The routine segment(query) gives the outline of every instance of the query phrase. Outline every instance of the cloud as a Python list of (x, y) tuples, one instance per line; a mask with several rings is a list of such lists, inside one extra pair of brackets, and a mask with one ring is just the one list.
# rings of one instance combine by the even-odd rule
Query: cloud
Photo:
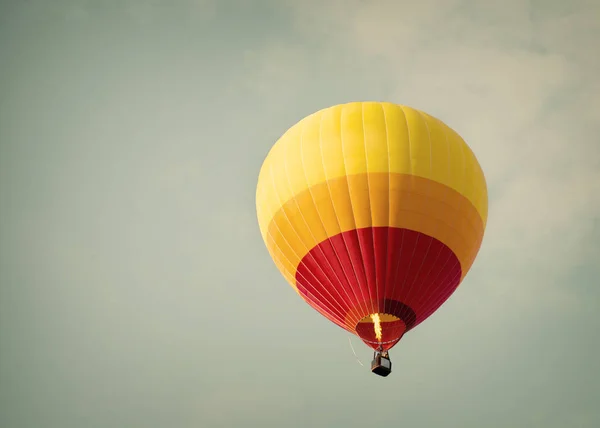
[[(332, 55), (339, 59), (338, 63), (366, 69), (354, 79), (361, 91), (348, 86), (349, 97), (372, 93), (371, 99), (382, 98), (423, 109), (447, 122), (469, 142), (486, 173), (490, 195), (490, 217), (483, 247), (475, 270), (497, 266), (487, 280), (497, 295), (530, 304), (542, 294), (547, 305), (564, 305), (568, 299), (576, 305), (576, 296), (561, 282), (574, 266), (596, 263), (592, 258), (598, 255), (598, 244), (587, 239), (600, 215), (600, 148), (597, 137), (600, 133), (600, 57), (590, 54), (594, 42), (600, 39), (600, 3), (592, 1), (546, 2), (543, 7), (533, 7), (530, 2), (511, 0), (505, 2), (448, 0), (444, 2), (429, 0), (414, 2), (391, 0), (372, 2), (361, 0), (308, 0), (303, 2), (290, 1), (283, 3), (297, 35), (307, 41), (319, 42), (321, 53), (312, 53), (304, 48), (289, 46), (285, 57), (270, 45), (256, 55), (262, 62), (263, 73), (253, 76), (265, 89), (278, 73), (307, 90), (315, 90), (317, 84), (325, 84), (333, 72), (324, 69), (321, 81), (306, 67), (294, 67), (295, 75), (289, 76), (289, 58), (300, 58), (306, 63)], [(345, 79), (343, 67), (336, 72)]]

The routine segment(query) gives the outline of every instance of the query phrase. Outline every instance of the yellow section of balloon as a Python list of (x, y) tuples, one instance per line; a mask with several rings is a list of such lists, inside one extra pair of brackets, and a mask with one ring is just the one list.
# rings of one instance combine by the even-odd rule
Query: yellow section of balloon
[(285, 203), (307, 189), (336, 178), (365, 173), (395, 173), (412, 175), (429, 179), (455, 190), (471, 202), (481, 217), (485, 228), (488, 206), (487, 189), (484, 174), (473, 152), (458, 134), (441, 121), (421, 111), (408, 107), (390, 103), (370, 102), (355, 102), (335, 106), (321, 110), (305, 118), (289, 129), (274, 145), (266, 158), (260, 171), (256, 196), (258, 221), (263, 238), (266, 242), (270, 222)]

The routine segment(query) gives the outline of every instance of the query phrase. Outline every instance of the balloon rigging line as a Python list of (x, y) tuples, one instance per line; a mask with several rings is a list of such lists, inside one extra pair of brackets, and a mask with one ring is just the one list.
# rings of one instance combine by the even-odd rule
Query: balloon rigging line
[(356, 353), (353, 347), (350, 337), (348, 337), (348, 340), (353, 353), (357, 361), (360, 365), (364, 367), (363, 363), (361, 362)]

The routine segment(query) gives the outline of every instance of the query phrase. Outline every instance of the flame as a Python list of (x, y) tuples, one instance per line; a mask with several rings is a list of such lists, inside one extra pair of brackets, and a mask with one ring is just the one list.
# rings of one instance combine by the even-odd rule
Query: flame
[(381, 342), (382, 336), (382, 329), (379, 315), (380, 314), (376, 313), (371, 315), (371, 318), (374, 324), (375, 335), (377, 340)]

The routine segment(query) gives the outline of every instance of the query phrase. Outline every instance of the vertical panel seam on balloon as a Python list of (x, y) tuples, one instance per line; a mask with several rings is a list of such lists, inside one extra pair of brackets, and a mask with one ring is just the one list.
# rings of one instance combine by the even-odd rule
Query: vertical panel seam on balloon
[[(461, 152), (462, 158), (462, 170), (461, 168), (462, 174), (462, 193), (466, 198), (467, 192), (466, 193), (467, 187), (466, 164), (466, 159), (464, 151), (464, 148), (466, 144), (458, 134), (456, 133), (459, 139), (459, 147)], [(462, 274), (461, 283), (468, 270), (465, 266), (465, 269), (462, 269)]]
[[(323, 150), (322, 131), (323, 116), (321, 115), (319, 119), (319, 150), (325, 178), (325, 183), (331, 202), (336, 222), (341, 234), (342, 232), (341, 225), (333, 199), (328, 177), (327, 172), (326, 164), (324, 160)], [(356, 293), (347, 275), (336, 248), (332, 241), (330, 244), (346, 280), (346, 287), (337, 275), (340, 285), (344, 286), (344, 290), (348, 298), (352, 301), (351, 297), (348, 293), (347, 288), (350, 288), (354, 297), (354, 304), (356, 305), (359, 301), (356, 295)], [(352, 312), (356, 318), (360, 318), (360, 315), (357, 311), (357, 307), (352, 307), (349, 312)], [(331, 112), (333, 111), (329, 110), (327, 111)]]
[[(480, 211), (484, 205), (486, 206), (485, 212), (487, 213), (487, 184), (486, 186), (485, 177), (477, 159), (475, 155), (468, 145), (465, 142), (464, 146), (472, 156), (473, 164), (475, 170), (472, 179), (470, 180), (471, 188), (475, 193), (473, 197), (473, 204), (476, 208), (477, 214), (482, 224), (484, 233), (487, 220), (487, 215), (484, 217)], [(479, 251), (483, 237), (483, 232), (478, 244), (473, 250), (468, 264), (469, 268), (464, 274), (465, 276), (470, 269)], [(469, 226), (474, 226), (470, 217), (468, 221)], [(476, 187), (474, 177), (478, 178)], [(486, 199), (485, 204), (483, 202), (484, 198)]]
[[(304, 160), (304, 150), (303, 152), (304, 144), (304, 129), (302, 129), (300, 137), (300, 159), (304, 177), (307, 185), (307, 189), (311, 198), (311, 200), (326, 236), (327, 236), (327, 231), (319, 210), (314, 198), (306, 172)], [(311, 230), (309, 230), (316, 244), (315, 248), (309, 251), (315, 250), (320, 251), (325, 261), (340, 284), (341, 285), (340, 279), (323, 249), (322, 243), (317, 242)], [(352, 311), (352, 306), (351, 308), (348, 302), (346, 305), (336, 284), (332, 284), (334, 289), (341, 301), (339, 306), (345, 306), (348, 313)], [(319, 130), (320, 127), (322, 112), (319, 112)], [(334, 300), (336, 299), (331, 293), (327, 292), (328, 295)]]
[(370, 257), (373, 264), (373, 268), (375, 275), (375, 296), (377, 297), (378, 294), (377, 289), (377, 272), (375, 260), (375, 234), (373, 226), (373, 209), (371, 201), (370, 186), (367, 145), (365, 125), (364, 108), (365, 103), (361, 103), (361, 114), (362, 134), (363, 144), (365, 152), (365, 162), (367, 190), (369, 213), (370, 220), (368, 224), (371, 224), (372, 241), (372, 251), (363, 251), (363, 249), (359, 238), (359, 246), (361, 247), (361, 251), (363, 266), (367, 283), (367, 289), (369, 293), (369, 298), (371, 302), (371, 313), (375, 314), (375, 308), (373, 302), (373, 297), (371, 291), (370, 277), (367, 275), (366, 262), (365, 258)]
[[(405, 119), (407, 123), (407, 139), (409, 155), (410, 162), (411, 180), (414, 180), (414, 174), (412, 162), (411, 142), (410, 135), (410, 130), (408, 124), (408, 120), (402, 106), (399, 106), (403, 112)], [(412, 252), (408, 266), (405, 273), (401, 288), (401, 292), (403, 292), (405, 283), (406, 283), (406, 279), (410, 270), (412, 266), (412, 263), (419, 240), (420, 234), (419, 234), (413, 247)], [(394, 307), (396, 310), (397, 303)]]
[[(431, 194), (432, 179), (433, 175), (432, 166), (432, 157), (433, 155), (432, 148), (431, 132), (429, 125), (423, 114), (419, 111), (415, 110), (420, 118), (422, 119), (428, 132), (429, 145), (430, 151), (429, 156), (429, 160), (430, 170), (428, 179), (427, 183), (426, 198), (429, 199)], [(415, 282), (418, 282), (418, 277), (423, 267), (423, 265), (428, 256), (431, 246), (433, 242), (434, 238), (430, 236), (429, 243), (427, 249), (422, 257), (421, 263), (411, 283), (408, 287), (407, 291), (406, 296), (407, 301), (411, 301), (411, 294), (415, 292), (414, 290)], [(428, 288), (428, 284), (422, 284), (424, 291)], [(434, 231), (437, 231), (438, 227), (437, 221), (435, 224)], [(421, 221), (422, 219), (423, 213), (420, 217)], [(435, 234), (435, 232), (431, 232)]]
[[(273, 242), (279, 250), (283, 258), (287, 261), (289, 265), (293, 266), (294, 264), (286, 255), (281, 247), (277, 242), (270, 230), (270, 223), (267, 227), (267, 234), (273, 241)], [(280, 197), (275, 184), (275, 180), (273, 175), (272, 164), (273, 163), (269, 163), (269, 177), (271, 178), (271, 182), (273, 186), (274, 193), (277, 199), (279, 205), (282, 206)], [(290, 244), (286, 237), (281, 231), (276, 221), (274, 221), (274, 216), (271, 222), (275, 227), (285, 242), (295, 255), (298, 259), (300, 257)], [(295, 276), (286, 268), (282, 266), (291, 277), (296, 281)], [(291, 221), (287, 217), (284, 210), (284, 214), (288, 222), (291, 226)], [(296, 231), (292, 228), (296, 234)]]
[[(347, 239), (346, 235), (343, 233), (335, 205), (332, 198), (332, 203), (334, 207), (334, 212), (336, 216), (336, 219), (340, 225), (340, 233), (343, 244), (355, 278), (357, 286), (364, 301), (364, 295), (360, 287), (360, 281), (350, 253), (346, 239)], [(347, 169), (345, 164), (343, 146), (342, 118), (344, 106), (340, 106), (340, 143), (342, 154), (341, 159), (344, 170), (343, 180), (345, 178), (348, 191), (348, 199), (353, 211), (352, 202), (350, 195)], [(357, 305), (356, 310), (358, 314), (357, 318), (361, 319), (360, 311), (364, 310), (357, 292), (349, 281), (349, 285), (356, 299), (354, 303)], [(356, 222), (353, 214), (352, 217), (352, 221), (354, 225), (356, 229)], [(329, 185), (329, 181), (326, 182), (331, 196), (331, 191)], [(342, 265), (345, 276), (346, 275), (346, 271)]]
[[(276, 195), (284, 215), (290, 226), (298, 238), (300, 243), (304, 246), (306, 254), (309, 254), (309, 250), (291, 221), (288, 217), (276, 186), (272, 168), (272, 164), (271, 163), (270, 173)], [(286, 146), (282, 145), (284, 154), (283, 165), (288, 185), (291, 191), (291, 184), (289, 178), (289, 174), (287, 168), (287, 163), (286, 159), (287, 153)], [(298, 274), (298, 268), (302, 260), (291, 245), (290, 246), (288, 241), (288, 245), (295, 254), (299, 260), (299, 263), (296, 267), (296, 271), (294, 277), (296, 279), (296, 283), (299, 283), (296, 277)], [(304, 276), (300, 274), (303, 280), (306, 281), (306, 286), (303, 287), (307, 289), (307, 293), (309, 286), (310, 282)], [(296, 199), (295, 200), (295, 196), (293, 199), (299, 212), (301, 213), (301, 211)], [(323, 286), (323, 283), (313, 274), (314, 277), (319, 285)], [(275, 221), (275, 225), (278, 229), (283, 238), (287, 242), (286, 238), (280, 231)], [(321, 268), (321, 270), (325, 278), (327, 278), (327, 276)], [(293, 265), (290, 260), (286, 257), (291, 265)], [(323, 297), (320, 292), (319, 293), (317, 289), (317, 293)], [(314, 296), (314, 293), (310, 292), (309, 293)], [(319, 267), (318, 263), (314, 263)], [(343, 319), (343, 315), (339, 318)]]
[[(450, 155), (449, 142), (447, 134), (446, 126), (441, 126), (440, 127), (440, 128), (444, 133), (446, 143), (447, 147), (447, 161), (448, 167), (447, 174), (447, 179), (451, 178), (450, 177), (450, 167), (451, 169), (450, 160)], [(428, 296), (429, 298), (430, 292), (432, 292), (438, 290), (442, 286), (443, 282), (442, 283), (438, 283), (438, 286), (434, 289), (427, 293), (426, 294), (427, 297), (422, 296), (419, 300), (419, 304), (420, 304), (424, 301), (423, 300), (427, 301)], [(443, 204), (447, 204), (447, 199), (448, 195), (445, 191), (443, 194), (442, 202)], [(440, 251), (438, 253), (434, 262), (434, 264), (438, 262), (437, 261), (442, 251), (442, 247), (440, 247)], [(426, 276), (427, 279), (429, 279), (431, 272), (433, 268), (433, 264)], [(459, 232), (458, 230), (454, 229), (454, 227), (448, 225), (444, 222), (441, 223), (450, 228)], [(438, 275), (433, 279), (437, 279), (439, 275), (439, 272)], [(435, 281), (431, 280), (432, 285)], [(440, 124), (441, 125), (441, 121)]]
[[(451, 170), (452, 166), (450, 161), (451, 157), (450, 145), (451, 143), (448, 137), (448, 129), (447, 125), (442, 127), (446, 139), (448, 150), (448, 177), (450, 180), (451, 174)], [(461, 261), (455, 253), (456, 259), (452, 267), (449, 271), (450, 273), (458, 263), (462, 273), (464, 269), (462, 265)], [(451, 228), (457, 232), (457, 235), (461, 236), (462, 241), (467, 244), (468, 248), (468, 243), (462, 235), (461, 231), (454, 228)], [(444, 284), (444, 279), (447, 278), (442, 278), (436, 290), (439, 290)], [(464, 194), (460, 194), (468, 200)], [(468, 263), (468, 260), (465, 262)]]
[[(294, 275), (286, 268), (283, 265), (282, 267), (285, 271), (292, 279), (296, 283), (295, 287), (297, 292), (303, 299), (317, 304), (318, 301), (315, 297), (313, 293), (308, 290), (307, 291), (308, 296), (302, 296), (297, 288), (298, 287), (297, 282), (296, 275), (299, 275), (303, 280), (308, 281), (302, 274), (298, 272)], [(299, 258), (298, 254), (295, 251), (281, 232), (276, 222), (274, 222), (275, 226), (282, 237), (287, 244), (297, 257)], [(281, 247), (277, 243), (276, 247), (289, 264), (294, 265), (284, 253)], [(276, 243), (276, 242), (269, 229), (266, 234)], [(329, 319), (337, 323), (331, 316), (325, 316)], [(318, 278), (314, 278), (319, 282)]]
[[(458, 265), (461, 271), (461, 275), (463, 275), (464, 270), (460, 260), (455, 253), (455, 259), (451, 268), (449, 269), (447, 274), (439, 280), (437, 290), (443, 287), (446, 283), (452, 279), (448, 277), (450, 276), (454, 268)], [(431, 311), (431, 308), (435, 308), (440, 302), (443, 299), (443, 295), (437, 299), (433, 301), (427, 306), (427, 310), (423, 311), (425, 312), (424, 316), (428, 316), (426, 314)], [(450, 152), (450, 146), (451, 142), (448, 138), (448, 131), (447, 127), (443, 127), (446, 138), (448, 142), (448, 154), (449, 160), (451, 159)], [(457, 233), (462, 238), (463, 242), (467, 242), (462, 235), (460, 230), (454, 229)], [(464, 194), (464, 188), (462, 192), (458, 191), (462, 196), (466, 198)], [(451, 257), (450, 257), (444, 265), (445, 268), (446, 263), (447, 264)], [(468, 260), (465, 262), (468, 263)], [(452, 165), (449, 166), (452, 167)]]
[[(451, 250), (446, 260), (437, 273), (433, 278), (432, 281), (438, 283), (438, 287), (435, 288), (438, 290), (446, 283), (445, 279), (451, 274), (446, 272), (447, 275), (438, 280), (440, 276), (445, 269), (448, 263), (453, 257), (453, 255), (456, 260), (456, 256)], [(448, 272), (452, 272), (453, 268), (456, 266), (457, 262), (455, 261), (451, 268), (449, 268)], [(428, 298), (432, 294), (431, 290), (428, 294)], [(418, 317), (421, 314), (417, 314)]]
[[(319, 250), (333, 272), (335, 272), (325, 254), (323, 249), (317, 241), (299, 205), (295, 194), (292, 189), (293, 196), (292, 197), (298, 209), (298, 213), (299, 213), (306, 226), (308, 231), (312, 238), (315, 244), (315, 248), (310, 248), (306, 247), (308, 250), (307, 254), (310, 254), (313, 258), (316, 265), (320, 265), (311, 253), (313, 249)], [(300, 157), (303, 173), (311, 200), (319, 218), (320, 223), (326, 233), (322, 220), (315, 203), (307, 178), (303, 160), (303, 143), (304, 131), (306, 126), (306, 122), (304, 122), (300, 131)], [(291, 183), (289, 177), (289, 172), (287, 168), (287, 150), (284, 150), (284, 167), (286, 171), (286, 176), (291, 188)], [(336, 303), (334, 297), (325, 286), (323, 291), (333, 300), (329, 302), (334, 307)], [(338, 290), (322, 268), (323, 275), (330, 280), (333, 289)], [(326, 303), (329, 300), (321, 293), (319, 293), (324, 299)], [(344, 307), (343, 302), (338, 303), (339, 307)], [(350, 310), (349, 306), (346, 310)], [(321, 282), (320, 285), (324, 285)]]
[[(346, 165), (344, 150), (343, 120), (343, 116), (346, 106), (342, 106), (340, 113), (340, 140), (342, 152), (342, 163), (344, 170), (344, 176), (346, 177), (346, 181), (348, 192), (348, 198), (351, 207), (354, 227), (356, 234), (356, 218), (354, 214), (354, 208), (351, 195), (349, 179), (348, 178), (348, 171)], [(365, 301), (365, 297), (356, 268), (352, 259), (347, 243), (345, 234), (342, 233), (342, 238), (344, 242), (345, 247), (356, 278), (356, 283), (362, 297), (363, 301)], [(368, 312), (368, 308), (365, 302), (365, 307), (363, 308), (361, 303), (361, 310), (366, 309), (365, 313)]]
[[(300, 260), (299, 256), (280, 229), (276, 221), (272, 221), (282, 238), (286, 243), (291, 250), (296, 256)], [(294, 265), (289, 258), (285, 254), (281, 247), (279, 246), (269, 230), (268, 229), (268, 234), (276, 245), (282, 255), (290, 265)], [(281, 206), (281, 199), (278, 192), (276, 187), (271, 164), (270, 167), (270, 174), (275, 194)], [(282, 266), (284, 268), (297, 284), (298, 282), (297, 278), (298, 274), (308, 284), (309, 282), (306, 277), (297, 271), (297, 267), (295, 275)], [(283, 211), (284, 215), (289, 224), (301, 243), (306, 247), (299, 235), (293, 226), (293, 225), (287, 216), (284, 209)], [(312, 298), (308, 299), (315, 302), (318, 301), (315, 296), (311, 291), (307, 290), (307, 292)], [(313, 275), (314, 277), (319, 284), (323, 285), (317, 277)], [(297, 294), (300, 294), (302, 298), (306, 300), (299, 292), (299, 289)], [(339, 317), (342, 319), (344, 317)]]
[[(451, 268), (449, 269), (447, 274), (438, 281), (438, 277), (452, 257), (450, 255), (447, 260), (444, 264), (442, 268), (435, 277), (434, 280), (439, 284), (436, 288), (427, 293), (427, 298), (425, 298), (425, 303), (435, 291), (439, 290), (444, 287), (448, 280), (448, 277), (457, 264), (461, 267), (462, 271), (462, 266), (457, 254), (453, 254), (455, 255), (455, 260)], [(448, 138), (447, 129), (447, 125), (442, 126), (448, 145), (448, 179), (451, 175), (451, 170), (452, 166), (450, 160), (451, 160), (450, 151), (450, 141)], [(450, 228), (456, 231), (458, 236), (460, 236), (462, 241), (467, 244), (467, 242), (462, 235), (460, 230), (458, 230), (453, 227)], [(427, 307), (429, 308), (434, 307), (438, 304), (440, 299), (436, 299), (430, 303)], [(460, 194), (466, 198), (462, 193)], [(425, 313), (430, 309), (424, 311)]]
[[(394, 278), (392, 284), (392, 292), (389, 298), (395, 299), (395, 293), (397, 286), (397, 280), (398, 272), (400, 265), (400, 261), (402, 257), (403, 245), (404, 243), (405, 229), (402, 229), (401, 236), (401, 240), (398, 258), (394, 274)], [(401, 105), (396, 106), (399, 108), (403, 116), (407, 131), (407, 135), (409, 136), (408, 123), (405, 112)], [(410, 151), (410, 146), (408, 146), (408, 147)], [(400, 213), (396, 213), (397, 216)], [(401, 199), (399, 202), (401, 203)], [(409, 141), (406, 142), (409, 143)]]
[[(429, 124), (426, 117), (419, 111), (419, 114), (423, 120), (427, 129), (429, 137), (429, 152), (430, 156), (429, 161), (429, 166), (430, 178), (433, 179), (433, 169), (432, 165), (433, 159), (433, 155), (431, 135), (431, 129), (429, 128)], [(434, 290), (439, 288), (439, 286), (432, 289), (434, 281), (430, 281), (429, 283), (425, 285), (424, 294), (425, 295), (429, 296)], [(436, 225), (433, 234), (436, 235), (439, 228), (439, 222), (436, 222)], [(425, 257), (426, 259), (429, 252), (433, 238), (431, 238)], [(432, 266), (428, 272), (424, 279), (429, 279), (431, 272)], [(447, 193), (444, 193), (442, 203), (446, 202)], [(423, 300), (424, 295), (421, 295), (418, 301), (419, 305)], [(441, 248), (435, 259), (436, 263), (441, 253)], [(428, 188), (431, 189), (431, 183), (428, 183)]]
[(388, 216), (387, 221), (387, 234), (385, 256), (385, 273), (383, 289), (383, 308), (379, 308), (378, 312), (385, 311), (385, 300), (388, 296), (387, 292), (388, 284), (388, 268), (389, 270), (388, 261), (388, 252), (390, 251), (389, 246), (391, 226), (391, 194), (392, 196), (391, 187), (391, 162), (390, 147), (388, 125), (385, 109), (383, 104), (379, 103), (381, 110), (385, 128), (385, 134), (388, 169), (387, 173), (388, 183), (388, 197), (387, 201), (388, 207), (387, 212)]

